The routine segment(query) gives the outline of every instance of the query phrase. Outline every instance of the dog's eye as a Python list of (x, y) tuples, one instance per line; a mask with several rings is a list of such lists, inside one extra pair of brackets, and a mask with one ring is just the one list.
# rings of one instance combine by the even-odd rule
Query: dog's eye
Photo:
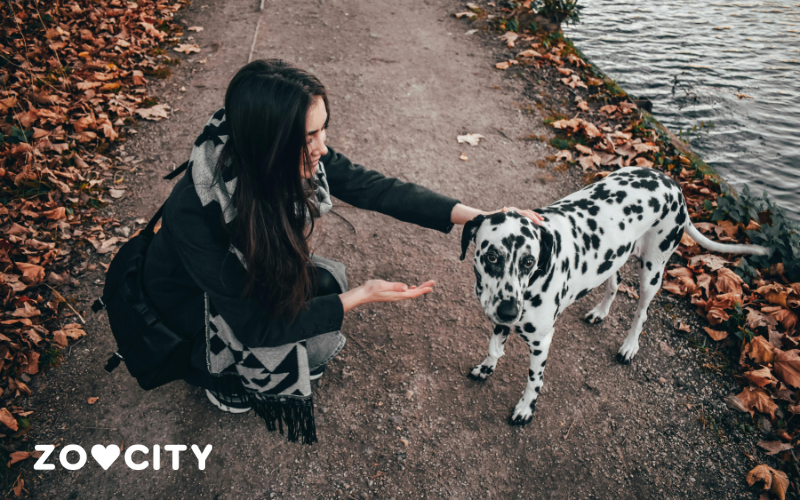
[(496, 263), (498, 259), (497, 260), (497, 256), (493, 253), (488, 253), (487, 256), (487, 260), (491, 263)]
[(532, 257), (528, 257), (523, 260), (523, 265), (527, 268), (531, 268), (534, 264), (535, 261), (534, 260)]

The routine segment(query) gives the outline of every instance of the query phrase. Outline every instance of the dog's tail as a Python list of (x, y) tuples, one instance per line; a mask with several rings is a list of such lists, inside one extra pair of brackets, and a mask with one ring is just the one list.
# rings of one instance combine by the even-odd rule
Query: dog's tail
[(690, 222), (686, 225), (685, 229), (689, 236), (701, 246), (709, 250), (722, 253), (744, 254), (765, 255), (769, 255), (769, 250), (763, 246), (755, 245), (733, 244), (726, 244), (715, 242), (707, 238)]

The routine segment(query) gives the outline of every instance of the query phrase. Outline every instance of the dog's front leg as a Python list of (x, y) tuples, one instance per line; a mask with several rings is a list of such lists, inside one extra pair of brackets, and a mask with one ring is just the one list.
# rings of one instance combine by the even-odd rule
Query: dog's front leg
[(510, 333), (510, 327), (503, 325), (495, 325), (489, 347), (489, 352), (487, 357), (468, 374), (469, 378), (479, 381), (484, 381), (492, 374), (495, 369), (498, 359), (504, 355), (504, 346)]
[(549, 332), (543, 336), (537, 335), (528, 335), (526, 338), (530, 352), (530, 364), (528, 375), (527, 385), (522, 397), (517, 404), (510, 419), (511, 425), (524, 425), (531, 422), (539, 393), (543, 384), (543, 374), (554, 329), (550, 327)]

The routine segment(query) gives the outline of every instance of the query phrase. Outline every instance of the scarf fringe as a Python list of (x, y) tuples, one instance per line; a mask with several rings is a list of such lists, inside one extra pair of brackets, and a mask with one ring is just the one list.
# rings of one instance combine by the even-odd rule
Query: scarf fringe
[(247, 390), (243, 385), (238, 375), (212, 376), (214, 391), (229, 396), (241, 397), (250, 404), (258, 416), (264, 420), (268, 431), (273, 432), (277, 430), (283, 435), (285, 426), (288, 441), (310, 445), (318, 441), (316, 431), (313, 398), (291, 398), (276, 396), (259, 395), (259, 393)]

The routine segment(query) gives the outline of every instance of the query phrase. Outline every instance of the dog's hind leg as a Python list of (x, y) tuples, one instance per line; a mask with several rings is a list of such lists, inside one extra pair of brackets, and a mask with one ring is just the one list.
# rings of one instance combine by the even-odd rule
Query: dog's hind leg
[(661, 286), (665, 264), (674, 249), (674, 247), (663, 253), (656, 245), (646, 245), (642, 253), (642, 263), (639, 269), (640, 285), (640, 296), (637, 309), (634, 314), (631, 327), (618, 352), (618, 361), (622, 363), (629, 363), (637, 353), (639, 348), (638, 340), (647, 317), (647, 312), (649, 305)]
[(591, 324), (595, 324), (601, 322), (608, 314), (612, 303), (615, 298), (621, 279), (619, 272), (617, 270), (606, 282), (606, 287), (603, 300), (590, 311), (586, 315), (584, 319)]
[(504, 346), (510, 333), (510, 327), (503, 325), (495, 325), (492, 337), (490, 341), (488, 355), (483, 362), (473, 368), (468, 377), (474, 380), (481, 381), (486, 380), (493, 372), (500, 357), (504, 356)]
[(530, 354), (530, 363), (526, 388), (522, 397), (517, 404), (510, 418), (511, 425), (525, 425), (531, 421), (535, 408), (538, 396), (543, 385), (543, 374), (554, 330), (551, 326), (546, 334), (542, 336), (538, 335), (530, 335), (525, 337), (528, 343)]

